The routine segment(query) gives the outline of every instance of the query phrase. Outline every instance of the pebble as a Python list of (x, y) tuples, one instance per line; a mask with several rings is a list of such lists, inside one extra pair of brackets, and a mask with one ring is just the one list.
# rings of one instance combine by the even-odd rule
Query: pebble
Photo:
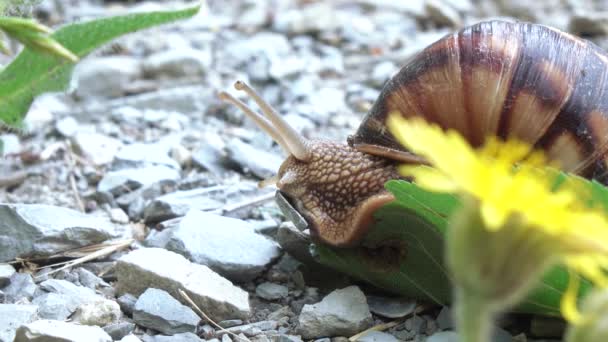
[(362, 342), (396, 342), (400, 341), (397, 338), (390, 334), (378, 331), (371, 331), (358, 338), (357, 341)]
[(16, 271), (15, 270), (13, 266), (9, 264), (0, 264), (0, 288), (1, 288), (9, 284), (11, 278)]
[(156, 198), (144, 209), (143, 215), (145, 222), (158, 222), (185, 215), (192, 209), (202, 211), (217, 209), (223, 206), (222, 202), (210, 198), (210, 194), (221, 189), (223, 187), (213, 187), (209, 188), (204, 188), (173, 192)]
[(103, 134), (91, 132), (86, 132), (82, 131), (77, 133), (73, 136), (72, 141), (75, 151), (95, 165), (100, 166), (108, 164), (113, 161), (116, 154), (122, 147), (122, 142), (115, 138), (109, 137)]
[(75, 93), (78, 98), (108, 98), (117, 97), (123, 95), (127, 86), (134, 80), (140, 77), (142, 73), (141, 66), (139, 60), (133, 57), (123, 56), (110, 56), (106, 57), (98, 57), (88, 58), (77, 64), (72, 80), (77, 85)]
[(183, 305), (169, 294), (167, 292), (153, 288), (148, 288), (138, 299), (135, 305), (133, 313), (133, 319), (135, 323), (141, 326), (156, 330), (167, 335), (172, 335), (187, 332), (194, 332), (200, 319), (193, 310), (188, 307)]
[(14, 342), (40, 341), (49, 342), (112, 342), (112, 338), (98, 326), (88, 326), (59, 321), (49, 320), (39, 320), (34, 322), (23, 325), (16, 332)]
[(147, 57), (143, 62), (143, 69), (145, 74), (155, 78), (161, 78), (166, 77), (170, 78), (177, 77), (187, 77), (200, 76), (206, 72), (211, 66), (212, 62), (212, 55), (210, 49), (201, 50), (190, 48), (180, 48), (158, 52)]
[[(40, 289), (45, 292), (33, 299), (33, 303), (39, 305), (39, 314), (41, 318), (56, 320), (65, 320), (76, 311), (82, 305), (94, 303), (93, 307), (88, 308), (85, 313), (92, 316), (94, 320), (97, 317), (104, 316), (104, 311), (95, 311), (95, 304), (100, 306), (105, 305), (112, 306), (112, 304), (105, 304), (108, 300), (98, 295), (91, 289), (76, 285), (66, 280), (56, 279), (50, 279), (40, 283)], [(117, 304), (112, 312), (117, 316), (121, 316)]]
[(55, 124), (55, 128), (58, 133), (62, 136), (66, 138), (71, 138), (75, 136), (79, 129), (79, 123), (73, 116), (68, 116), (58, 120)]
[(121, 224), (125, 224), (129, 223), (129, 216), (120, 208), (111, 208), (109, 211), (110, 218), (112, 222), (118, 223)]
[(117, 301), (122, 311), (129, 316), (132, 315), (137, 299), (138, 298), (128, 293), (122, 295), (117, 298)]
[(22, 325), (33, 322), (38, 319), (38, 307), (35, 305), (7, 304), (0, 304), (0, 342), (12, 342), (14, 338), (16, 330)]
[(157, 166), (151, 166), (113, 171), (106, 173), (98, 184), (97, 189), (100, 192), (110, 192), (116, 196), (127, 192), (127, 191), (145, 187), (149, 187), (155, 184), (176, 182), (180, 177), (179, 171), (166, 166), (159, 165)]
[(189, 332), (185, 332), (187, 333), (182, 333), (169, 336), (158, 335), (152, 336), (145, 336), (143, 340), (145, 342), (203, 342), (205, 341), (193, 333)]
[(275, 330), (278, 326), (277, 321), (270, 321), (262, 321), (234, 327), (229, 328), (225, 329), (226, 331), (237, 335), (242, 334), (249, 337), (259, 335), (264, 331)]
[(192, 208), (182, 219), (176, 227), (171, 230), (169, 241), (166, 248), (182, 255), (196, 263), (205, 265), (222, 275), (232, 280), (241, 282), (251, 280), (260, 275), (279, 255), (280, 251), (276, 243), (255, 232), (255, 227), (246, 221), (203, 212)]
[(22, 146), (20, 140), (18, 136), (14, 134), (2, 134), (0, 137), (0, 143), (2, 147), (0, 150), (0, 156), (4, 156), (15, 155), (21, 152)]
[(261, 298), (271, 301), (286, 298), (288, 295), (288, 289), (286, 286), (274, 283), (266, 282), (259, 284), (256, 288), (256, 295)]
[(230, 140), (226, 146), (226, 151), (228, 159), (240, 166), (244, 172), (249, 172), (262, 179), (270, 178), (272, 176), (276, 174), (283, 160), (277, 155), (273, 153), (255, 148), (253, 146), (235, 138), (235, 139)]
[(192, 263), (180, 255), (163, 249), (155, 248), (143, 248), (131, 252), (118, 260), (115, 270), (117, 278), (116, 288), (120, 294), (129, 293), (136, 295), (143, 293), (148, 287), (156, 287), (166, 291), (175, 298), (182, 301), (177, 289), (183, 289), (198, 307), (206, 308), (206, 314), (216, 321), (228, 319), (246, 319), (252, 311), (249, 305), (248, 293), (235, 286), (229, 281), (205, 266)]
[(130, 322), (119, 322), (117, 323), (109, 324), (103, 327), (103, 330), (111, 336), (113, 340), (120, 340), (126, 337), (133, 332), (135, 328), (135, 324)]
[(131, 334), (126, 336), (121, 339), (120, 338), (120, 342), (141, 342), (141, 338), (140, 340), (136, 335)]
[(446, 5), (442, 0), (425, 0), (425, 8), (431, 20), (432, 20), (439, 25), (442, 25), (452, 27), (457, 27), (461, 25), (461, 21), (460, 16), (456, 9)]
[(72, 249), (102, 242), (106, 240), (120, 236), (120, 231), (107, 218), (84, 214), (75, 210), (56, 206), (40, 204), (0, 204), (0, 255), (0, 262), (6, 262), (11, 261), (18, 257), (25, 258), (32, 256), (46, 256)]
[(308, 304), (303, 307), (298, 320), (299, 326), (299, 330), (303, 337), (307, 339), (328, 336), (350, 336), (366, 329), (372, 324), (372, 316), (370, 311), (364, 294), (357, 286), (350, 286), (343, 289), (335, 290), (325, 297), (318, 303), (311, 305)]
[(170, 146), (167, 145), (161, 142), (155, 143), (133, 143), (125, 146), (116, 153), (112, 166), (114, 170), (130, 168), (134, 168), (150, 166), (156, 166), (160, 165), (169, 167), (180, 171), (180, 165), (173, 159), (169, 155)]
[(367, 297), (367, 301), (371, 312), (378, 315), (389, 318), (398, 318), (403, 317), (411, 313), (415, 310), (416, 306), (416, 302), (415, 301), (403, 298), (397, 298), (385, 297), (369, 295)]
[(102, 327), (118, 322), (122, 317), (122, 313), (119, 304), (114, 301), (105, 299), (101, 299), (96, 301), (85, 303), (79, 306), (72, 317), (72, 321), (85, 325), (93, 325)]
[(439, 313), (436, 320), (439, 328), (441, 330), (453, 329), (455, 326), (450, 308), (446, 306), (444, 306)]
[(16, 303), (22, 301), (30, 301), (33, 297), (38, 287), (35, 283), (31, 275), (26, 273), (15, 273), (11, 276), (9, 285), (8, 285), (2, 289), (4, 293), (6, 303)]

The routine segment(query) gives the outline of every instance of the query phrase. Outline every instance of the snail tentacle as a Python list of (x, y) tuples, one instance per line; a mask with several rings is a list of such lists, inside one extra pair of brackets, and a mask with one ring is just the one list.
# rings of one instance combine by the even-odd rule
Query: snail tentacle
[(244, 81), (237, 81), (234, 86), (238, 90), (242, 90), (248, 94), (258, 105), (264, 114), (274, 127), (285, 143), (292, 155), (297, 159), (301, 161), (309, 161), (311, 157), (311, 152), (307, 140), (294, 129), (266, 102), (249, 86)]

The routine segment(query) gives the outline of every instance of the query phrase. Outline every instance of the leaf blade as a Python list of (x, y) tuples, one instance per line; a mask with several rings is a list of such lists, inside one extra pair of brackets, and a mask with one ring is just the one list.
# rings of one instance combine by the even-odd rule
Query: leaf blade
[[(0, 123), (15, 128), (20, 128), (23, 119), (35, 97), (45, 92), (64, 90), (69, 83), (74, 64), (64, 61), (52, 56), (41, 54), (26, 48), (19, 55), (15, 60), (0, 72)], [(52, 37), (77, 56), (82, 58), (100, 46), (119, 36), (139, 30), (181, 19), (185, 19), (193, 16), (200, 10), (198, 6), (181, 10), (140, 13), (94, 20), (86, 22), (70, 24), (63, 27), (55, 32)]]

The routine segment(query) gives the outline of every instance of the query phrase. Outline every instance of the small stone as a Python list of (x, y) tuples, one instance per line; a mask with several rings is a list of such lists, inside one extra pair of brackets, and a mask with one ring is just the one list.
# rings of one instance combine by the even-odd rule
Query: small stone
[(164, 221), (176, 217), (183, 216), (192, 209), (205, 211), (217, 209), (224, 205), (223, 203), (210, 198), (210, 194), (219, 188), (212, 187), (182, 191), (177, 191), (158, 197), (146, 207), (143, 214), (144, 218), (147, 223)]
[(445, 331), (443, 332), (438, 332), (430, 336), (426, 339), (426, 342), (459, 342), (460, 340), (457, 333), (452, 331)]
[(1, 304), (0, 305), (0, 342), (9, 342), (13, 341), (17, 329), (22, 325), (33, 322), (38, 319), (38, 307), (35, 305), (2, 304)]
[(116, 153), (115, 159), (112, 165), (115, 169), (134, 168), (149, 166), (156, 166), (160, 165), (169, 167), (180, 171), (180, 165), (168, 155), (171, 145), (160, 142), (147, 144), (143, 143), (134, 143), (125, 146)]
[(320, 302), (313, 305), (304, 305), (299, 317), (299, 330), (305, 339), (327, 336), (351, 336), (369, 327), (372, 323), (372, 317), (365, 296), (357, 286), (350, 286), (343, 289), (333, 291)]
[(126, 336), (119, 340), (121, 341), (118, 342), (143, 342), (138, 337), (132, 334)]
[(358, 338), (357, 341), (366, 342), (396, 342), (400, 341), (397, 338), (390, 334), (378, 331), (371, 331)]
[(232, 280), (239, 281), (248, 281), (260, 275), (272, 261), (279, 257), (280, 250), (276, 244), (263, 236), (256, 233), (253, 225), (245, 221), (191, 209), (173, 230), (166, 248), (183, 255), (194, 262), (200, 264), (205, 265)]
[(243, 334), (246, 336), (255, 336), (260, 334), (264, 331), (274, 330), (278, 327), (278, 323), (275, 321), (266, 321), (262, 321), (248, 324), (229, 328), (225, 330), (236, 335)]
[(18, 136), (14, 134), (2, 134), (0, 137), (0, 144), (2, 145), (2, 149), (0, 152), (0, 156), (4, 156), (15, 155), (20, 154), (22, 147), (20, 140)]
[(403, 317), (413, 312), (416, 307), (416, 302), (411, 300), (399, 298), (382, 297), (370, 295), (371, 296), (367, 296), (367, 301), (371, 312), (384, 317), (389, 318), (398, 318)]
[(109, 98), (121, 96), (132, 82), (141, 76), (141, 69), (139, 61), (135, 57), (119, 56), (88, 58), (78, 64), (74, 71), (73, 82), (78, 85), (74, 87), (76, 96), (80, 98), (88, 98), (92, 97), (101, 98)]
[(214, 320), (219, 321), (226, 319), (247, 318), (251, 311), (249, 304), (247, 292), (240, 289), (205, 266), (192, 263), (180, 255), (163, 249), (153, 248), (144, 248), (133, 251), (119, 259), (115, 268), (117, 279), (116, 287), (119, 293), (129, 293), (137, 295), (143, 293), (148, 287), (158, 287), (168, 292), (175, 298), (181, 298), (176, 289), (183, 289), (198, 307), (205, 308), (207, 314)]
[(250, 172), (261, 179), (265, 179), (274, 176), (282, 163), (282, 159), (276, 154), (258, 149), (249, 144), (246, 143), (237, 138), (230, 140), (226, 146), (226, 150), (229, 159), (237, 164), (242, 168), (244, 172)]
[(47, 256), (60, 252), (102, 242), (108, 239), (121, 236), (116, 226), (104, 217), (89, 215), (68, 208), (39, 204), (0, 204), (0, 262), (7, 262), (19, 258)]
[(370, 79), (373, 85), (379, 87), (383, 86), (393, 75), (397, 70), (398, 72), (398, 67), (394, 63), (390, 61), (385, 61), (375, 65), (372, 71), (371, 77)]
[(13, 266), (9, 264), (0, 264), (0, 288), (7, 286), (10, 282), (11, 277), (16, 273), (16, 272)]
[(98, 167), (108, 164), (113, 161), (115, 156), (122, 147), (123, 143), (119, 140), (99, 133), (85, 132), (78, 132), (73, 136), (72, 140), (75, 151)]
[(68, 116), (61, 119), (56, 122), (55, 127), (56, 131), (62, 136), (66, 138), (71, 138), (77, 133), (79, 129), (79, 125), (76, 119), (72, 116)]
[(321, 2), (319, 3), (312, 3), (297, 9), (284, 12), (281, 16), (274, 19), (274, 28), (281, 32), (292, 34), (307, 34), (328, 31), (337, 28), (338, 22), (336, 19), (336, 14), (334, 8), (330, 3)]
[(119, 321), (122, 316), (122, 313), (117, 302), (105, 299), (101, 299), (96, 301), (82, 304), (77, 309), (72, 318), (73, 321), (85, 325), (94, 325), (102, 327)]
[(132, 315), (137, 299), (136, 297), (128, 293), (127, 293), (117, 298), (117, 301), (121, 309), (124, 313), (128, 315)]
[(125, 224), (129, 223), (129, 216), (120, 208), (112, 208), (109, 213), (111, 221), (113, 222), (121, 224)]
[(187, 332), (194, 332), (200, 319), (192, 309), (183, 305), (169, 294), (167, 292), (153, 288), (149, 288), (139, 297), (136, 303), (133, 314), (133, 319), (136, 324), (145, 327), (159, 331), (164, 334), (170, 335)]
[(203, 342), (205, 341), (193, 333), (189, 332), (177, 334), (170, 336), (157, 335), (153, 336), (147, 336), (144, 338), (144, 342)]
[(50, 293), (46, 293), (36, 297), (33, 301), (33, 303), (39, 306), (39, 317), (44, 319), (57, 320), (66, 320), (77, 308), (79, 304), (78, 300), (64, 294)]
[(47, 320), (39, 320), (22, 326), (17, 330), (14, 342), (40, 341), (49, 342), (112, 342), (112, 338), (98, 326), (86, 326), (59, 321)]
[(243, 321), (241, 320), (236, 319), (232, 320), (225, 320), (218, 323), (221, 327), (226, 328), (228, 328), (241, 325), (243, 324)]
[(261, 298), (271, 301), (280, 299), (288, 297), (288, 288), (285, 286), (273, 283), (267, 282), (259, 284), (256, 288), (256, 295)]
[(130, 322), (118, 322), (120, 323), (115, 323), (104, 326), (103, 330), (111, 336), (113, 340), (118, 340), (122, 339), (126, 337), (133, 332), (135, 328), (135, 324)]
[(106, 173), (99, 183), (97, 189), (99, 192), (110, 192), (116, 196), (135, 189), (152, 186), (154, 184), (176, 182), (180, 177), (179, 171), (166, 166), (159, 165), (157, 166), (150, 166), (139, 168), (118, 170)]
[(203, 75), (210, 67), (212, 62), (212, 55), (210, 49), (201, 50), (189, 48), (180, 48), (159, 52), (148, 56), (143, 62), (144, 73), (153, 77), (190, 77)]
[(15, 273), (11, 276), (9, 285), (2, 289), (5, 295), (5, 302), (10, 303), (15, 303), (25, 299), (29, 301), (32, 299), (38, 287), (35, 283), (31, 275), (26, 273)]
[(444, 306), (441, 310), (436, 319), (438, 326), (440, 330), (444, 330), (453, 329), (455, 326), (450, 308), (446, 306)]

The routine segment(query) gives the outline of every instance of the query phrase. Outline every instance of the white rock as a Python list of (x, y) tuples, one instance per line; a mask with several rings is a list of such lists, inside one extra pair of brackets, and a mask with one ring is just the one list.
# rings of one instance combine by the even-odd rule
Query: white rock
[(155, 165), (164, 165), (179, 170), (181, 166), (169, 156), (170, 145), (160, 142), (158, 143), (151, 143), (147, 144), (143, 143), (135, 143), (127, 145), (120, 149), (116, 154), (113, 166), (115, 168), (137, 167)]
[(22, 326), (17, 330), (14, 342), (28, 342), (32, 341), (49, 342), (112, 342), (112, 338), (98, 326), (84, 326), (76, 324), (59, 321), (47, 320), (40, 320)]
[(120, 140), (102, 134), (89, 132), (77, 132), (73, 138), (73, 143), (76, 150), (86, 159), (90, 161), (95, 165), (100, 166), (112, 162), (115, 156), (122, 147), (123, 145)]
[(147, 288), (152, 287), (163, 289), (184, 304), (188, 303), (178, 294), (178, 289), (183, 289), (198, 306), (205, 309), (207, 314), (213, 319), (218, 321), (237, 318), (247, 318), (251, 311), (248, 299), (248, 293), (237, 287), (205, 266), (192, 263), (180, 255), (163, 249), (155, 248), (144, 248), (132, 252), (120, 258), (116, 266), (117, 283), (116, 287), (119, 293), (130, 293), (136, 295), (143, 293)]
[(172, 231), (171, 237), (166, 248), (181, 254), (196, 263), (205, 265), (233, 281), (248, 281), (260, 275), (268, 265), (279, 256), (280, 251), (276, 243), (255, 232), (255, 227), (246, 221), (204, 212), (194, 209), (189, 211)]
[(106, 299), (101, 299), (96, 301), (85, 303), (78, 307), (72, 318), (73, 321), (85, 325), (93, 325), (102, 327), (119, 321), (122, 316), (122, 313), (120, 307), (117, 302)]
[(3, 304), (2, 304), (0, 304), (0, 342), (12, 342), (14, 338), (16, 330), (22, 325), (32, 322), (38, 319), (37, 310), (38, 312), (38, 306), (34, 305)]
[(141, 342), (141, 340), (136, 336), (131, 334), (124, 337), (119, 341), (121, 342)]
[(55, 127), (58, 133), (65, 137), (71, 138), (76, 134), (79, 128), (79, 124), (75, 118), (71, 116), (69, 116), (61, 119), (56, 122)]
[(214, 191), (220, 190), (223, 186), (203, 188), (181, 191), (176, 191), (156, 198), (144, 209), (144, 218), (146, 222), (158, 222), (172, 218), (186, 215), (190, 210), (195, 209), (199, 211), (204, 210), (211, 210), (220, 208), (224, 204), (210, 197)]
[(131, 82), (141, 76), (142, 72), (139, 60), (135, 57), (119, 56), (111, 56), (109, 57), (100, 57), (88, 58), (78, 64), (74, 71), (73, 81), (76, 95), (82, 98), (88, 97), (99, 98), (106, 98), (117, 97), (123, 95), (125, 88), (129, 86)]
[(98, 191), (106, 191), (111, 192), (115, 195), (119, 195), (133, 189), (150, 186), (157, 183), (177, 181), (180, 177), (180, 172), (172, 168), (161, 165), (156, 166), (150, 166), (139, 168), (125, 169), (117, 171), (113, 171), (106, 173), (97, 186)]
[(0, 156), (5, 156), (20, 153), (22, 148), (19, 137), (14, 134), (2, 134), (0, 137), (0, 144), (3, 146), (0, 152)]
[(299, 330), (303, 337), (307, 339), (328, 336), (351, 336), (369, 327), (372, 323), (372, 317), (365, 296), (357, 286), (351, 286), (346, 288), (333, 291), (320, 302), (312, 305), (304, 305), (299, 318)]

